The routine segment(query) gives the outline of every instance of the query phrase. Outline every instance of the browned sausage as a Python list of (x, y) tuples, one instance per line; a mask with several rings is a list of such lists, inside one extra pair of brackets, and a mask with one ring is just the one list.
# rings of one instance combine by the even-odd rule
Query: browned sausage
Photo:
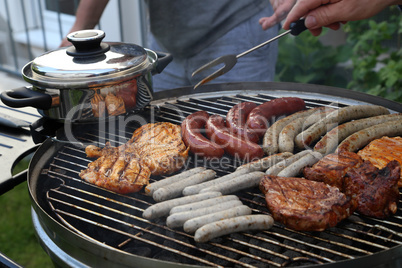
[(201, 131), (204, 127), (209, 117), (208, 113), (204, 111), (197, 111), (184, 119), (181, 126), (182, 137), (185, 144), (189, 147), (191, 152), (198, 155), (208, 158), (218, 158), (222, 157), (224, 153), (224, 149), (219, 145), (213, 142), (212, 142), (202, 135)]
[(257, 104), (250, 102), (243, 102), (233, 106), (228, 112), (226, 116), (226, 125), (233, 134), (248, 141), (255, 142), (259, 142), (259, 136), (253, 131), (246, 126), (246, 121), (249, 114), (253, 109), (257, 107)]
[(298, 134), (295, 138), (295, 145), (300, 149), (304, 149), (309, 146), (315, 141), (319, 139), (322, 136), (328, 131), (337, 126), (338, 124), (353, 120), (375, 116), (382, 115), (390, 113), (388, 109), (384, 107), (377, 105), (353, 105), (351, 106), (344, 107), (330, 113), (323, 118), (318, 121), (302, 132)]
[(224, 120), (221, 116), (217, 115), (211, 115), (207, 121), (205, 129), (206, 129), (206, 135), (211, 141), (215, 142), (224, 148), (225, 152), (233, 156), (238, 157), (244, 161), (249, 161), (261, 158), (264, 154), (262, 148), (258, 144), (245, 140), (241, 139), (236, 136), (232, 135), (226, 127)]
[(376, 139), (380, 138), (384, 136), (398, 136), (402, 135), (402, 120), (396, 120), (394, 121), (387, 122), (369, 127), (356, 132), (349, 136), (340, 143), (335, 152), (337, 153), (339, 152), (346, 151), (355, 152), (368, 144), (372, 141)]
[(305, 102), (301, 98), (295, 97), (282, 97), (264, 103), (258, 106), (252, 110), (248, 116), (247, 123), (248, 128), (252, 129), (261, 137), (264, 135), (273, 117), (291, 114), (301, 110), (305, 109)]

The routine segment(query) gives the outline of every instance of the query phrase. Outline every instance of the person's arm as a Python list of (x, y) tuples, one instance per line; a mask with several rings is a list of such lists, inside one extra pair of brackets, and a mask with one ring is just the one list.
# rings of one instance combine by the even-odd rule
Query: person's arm
[[(93, 29), (98, 23), (107, 4), (108, 4), (109, 0), (81, 0), (79, 5), (77, 9), (75, 21), (72, 27), (69, 32), (69, 33), (80, 30), (89, 29)], [(60, 47), (68, 46), (72, 44), (65, 38), (61, 41)]]
[(298, 0), (288, 15), (283, 26), (284, 29), (289, 29), (289, 24), (305, 16), (305, 26), (316, 36), (320, 34), (322, 30), (322, 27), (328, 27), (333, 29), (337, 29), (340, 27), (340, 23), (345, 23), (349, 21), (355, 21), (369, 18), (377, 14), (388, 6), (401, 4), (402, 0)]

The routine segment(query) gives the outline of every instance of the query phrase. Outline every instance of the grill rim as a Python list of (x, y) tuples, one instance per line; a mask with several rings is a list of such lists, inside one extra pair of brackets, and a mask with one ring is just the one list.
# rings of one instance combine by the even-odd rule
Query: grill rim
[(289, 93), (294, 92), (298, 94), (308, 93), (332, 96), (331, 101), (335, 98), (339, 98), (343, 100), (348, 99), (355, 103), (359, 101), (383, 106), (396, 112), (402, 112), (402, 107), (401, 103), (386, 99), (378, 96), (370, 95), (366, 93), (335, 87), (312, 84), (308, 84), (287, 82), (242, 82), (238, 83), (232, 83), (210, 84), (204, 85), (194, 90), (192, 87), (186, 87), (178, 88), (166, 91), (162, 91), (154, 93), (154, 100), (149, 104), (153, 105), (157, 105), (164, 101), (168, 102), (174, 99), (181, 100), (185, 100), (196, 94), (197, 97), (218, 96), (222, 96), (222, 91), (227, 95), (241, 92), (249, 94), (250, 92), (257, 93), (265, 93), (267, 90), (275, 92), (282, 96), (280, 93), (287, 92)]
[[(42, 171), (43, 166), (53, 154), (57, 151), (60, 144), (49, 138), (39, 147), (31, 161), (28, 173), (28, 187), (34, 210), (37, 215), (42, 227), (52, 240), (60, 242), (67, 247), (70, 251), (66, 252), (71, 256), (76, 255), (78, 251), (88, 251), (90, 256), (99, 250), (97, 247), (93, 247), (94, 241), (90, 240), (75, 233), (54, 219), (38, 204), (37, 199), (36, 183), (34, 178), (38, 178)], [(330, 91), (333, 95), (336, 88), (335, 96), (345, 99), (351, 99), (354, 104), (357, 101), (349, 96), (352, 91), (337, 88), (313, 85), (308, 85), (304, 89), (305, 84), (276, 83), (259, 82), (257, 83), (234, 83), (222, 84), (222, 91), (217, 91), (216, 88), (221, 86), (220, 84), (212, 84), (205, 88), (195, 91), (191, 88), (181, 88), (173, 90), (168, 99), (163, 98), (164, 94), (157, 94), (151, 105), (157, 105), (163, 102), (171, 102), (172, 100), (183, 99), (194, 97), (199, 98), (204, 98), (208, 95), (222, 96), (223, 92), (227, 95), (234, 95), (243, 93), (249, 94), (258, 92), (273, 95), (272, 91), (277, 91), (278, 95), (283, 96), (281, 93), (292, 94), (295, 92), (304, 92), (322, 95), (328, 95), (325, 91)], [(367, 256), (360, 257), (352, 260), (339, 261), (335, 263), (324, 264), (323, 267), (345, 267), (345, 265), (354, 265), (356, 260), (361, 264), (371, 265), (384, 263), (384, 260), (391, 260), (396, 259), (395, 256), (402, 256), (402, 246), (397, 246), (393, 248)], [(146, 257), (130, 254), (114, 248), (106, 246), (106, 251), (101, 254), (106, 259), (124, 259), (129, 258), (131, 263), (138, 263), (141, 259), (142, 267), (152, 267), (163, 264), (165, 265), (170, 262), (153, 259)], [(357, 96), (358, 100), (367, 103), (382, 105), (394, 111), (402, 112), (402, 105), (398, 103), (359, 92), (353, 92), (352, 96)], [(199, 267), (192, 265), (186, 265), (175, 263), (169, 263), (175, 267)], [(77, 244), (85, 244), (85, 246), (77, 247)], [(77, 248), (70, 248), (73, 244)], [(103, 248), (106, 245), (98, 245)], [(234, 90), (236, 86), (240, 89)], [(262, 87), (269, 88), (264, 90)], [(390, 108), (389, 105), (396, 108)], [(288, 88), (292, 88), (291, 92)], [(313, 92), (309, 92), (310, 88)], [(346, 98), (343, 94), (347, 94)]]

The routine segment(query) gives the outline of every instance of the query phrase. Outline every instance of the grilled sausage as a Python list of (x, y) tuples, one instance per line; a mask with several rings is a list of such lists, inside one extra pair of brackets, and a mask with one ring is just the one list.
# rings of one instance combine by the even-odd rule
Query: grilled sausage
[(396, 120), (376, 125), (359, 131), (349, 136), (344, 140), (340, 144), (335, 151), (338, 152), (347, 151), (354, 152), (368, 144), (372, 141), (376, 139), (380, 138), (384, 136), (398, 136), (402, 135), (402, 120)]
[[(277, 121), (268, 128), (264, 135), (263, 140), (263, 144), (262, 146), (265, 154), (269, 155), (277, 153), (279, 150), (279, 144), (278, 139), (280, 133), (284, 127), (294, 120), (300, 118), (304, 118), (316, 112), (321, 111), (325, 109), (325, 107), (318, 107), (320, 108), (315, 108), (296, 112), (288, 116)], [(293, 152), (293, 150), (291, 151), (289, 150), (288, 152)]]
[(304, 129), (319, 121), (329, 113), (335, 110), (334, 109), (325, 107), (325, 109), (321, 109), (317, 108), (315, 112), (307, 116), (295, 119), (285, 126), (279, 134), (278, 139), (278, 146), (279, 152), (294, 152), (294, 140), (297, 135)]
[(207, 121), (205, 129), (207, 137), (212, 141), (218, 144), (223, 148), (224, 148), (225, 152), (235, 157), (239, 157), (243, 161), (250, 161), (259, 158), (263, 157), (264, 154), (262, 148), (257, 144), (253, 142), (244, 140), (237, 137), (231, 134), (225, 125), (224, 120), (221, 116), (217, 115), (211, 115)]
[(206, 182), (195, 185), (189, 186), (183, 189), (183, 190), (182, 194), (186, 196), (189, 195), (197, 194), (202, 190), (209, 187), (220, 183), (226, 181), (228, 181), (234, 178), (249, 172), (249, 171), (245, 169), (241, 169), (243, 170), (236, 171), (227, 175), (217, 178), (213, 180), (207, 181)]
[(252, 212), (251, 208), (245, 205), (240, 205), (242, 206), (237, 206), (229, 209), (213, 213), (197, 217), (188, 220), (183, 224), (183, 228), (185, 232), (189, 233), (193, 233), (199, 228), (207, 224), (217, 221), (230, 218), (246, 215), (250, 215)]
[(153, 219), (164, 216), (168, 215), (170, 211), (173, 207), (194, 202), (196, 202), (207, 199), (217, 197), (223, 195), (219, 192), (209, 192), (205, 193), (177, 198), (165, 201), (152, 205), (146, 209), (144, 211), (142, 215), (145, 219)]
[(234, 105), (228, 112), (226, 116), (226, 125), (233, 134), (237, 137), (253, 142), (257, 143), (259, 140), (259, 136), (254, 132), (250, 129), (247, 128), (246, 123), (247, 118), (249, 113), (258, 105), (252, 102), (241, 102), (241, 103)]
[(310, 152), (302, 157), (296, 161), (292, 163), (279, 172), (278, 175), (280, 177), (295, 177), (299, 174), (300, 174), (304, 167), (311, 166), (317, 162), (322, 158), (322, 155), (318, 152), (311, 152), (310, 150)]
[(192, 211), (188, 211), (176, 213), (169, 215), (166, 220), (166, 223), (169, 228), (173, 228), (182, 227), (185, 222), (190, 219), (204, 215), (205, 215), (221, 211), (238, 206), (243, 205), (241, 201), (239, 200), (233, 200), (229, 201), (211, 206), (200, 208)]
[(203, 167), (198, 167), (191, 169), (175, 175), (173, 176), (167, 177), (158, 181), (151, 183), (145, 187), (144, 191), (146, 195), (151, 196), (153, 195), (154, 191), (160, 188), (178, 181), (180, 181), (188, 177), (204, 171), (206, 169)]
[(194, 240), (201, 243), (206, 242), (214, 238), (228, 234), (237, 232), (241, 232), (255, 230), (266, 230), (272, 227), (274, 222), (273, 218), (268, 215), (258, 214), (256, 215), (249, 215), (236, 217), (222, 220), (210, 223), (203, 226), (196, 230), (194, 236)]
[(162, 187), (157, 190), (153, 193), (153, 199), (157, 202), (163, 201), (177, 197), (181, 195), (184, 188), (188, 186), (197, 184), (213, 179), (217, 173), (213, 170), (209, 169), (186, 178), (181, 180)]
[(271, 167), (267, 170), (266, 169), (266, 174), (271, 175), (276, 175), (285, 168), (289, 165), (293, 163), (301, 158), (306, 155), (312, 152), (311, 150), (306, 150), (298, 153), (279, 162)]
[(339, 144), (341, 142), (350, 135), (356, 132), (366, 128), (390, 121), (398, 120), (402, 120), (402, 113), (397, 114), (383, 115), (371, 117), (363, 119), (355, 120), (354, 121), (345, 123), (333, 129), (329, 132), (318, 142), (316, 144), (313, 151), (317, 151), (323, 154), (328, 154), (333, 152)]
[(385, 114), (389, 114), (389, 110), (384, 107), (375, 105), (355, 105), (342, 108), (331, 113), (327, 115), (327, 116), (311, 126), (306, 130), (302, 132), (296, 136), (295, 141), (296, 146), (300, 149), (304, 149), (317, 140), (329, 130), (344, 122), (352, 120)]
[(197, 202), (182, 205), (178, 206), (172, 208), (169, 213), (170, 215), (176, 213), (188, 211), (193, 211), (200, 208), (206, 207), (233, 200), (239, 200), (239, 198), (235, 195), (223, 195), (225, 196), (221, 196), (214, 198), (208, 199)]
[(212, 191), (213, 192), (220, 192), (224, 195), (226, 194), (230, 194), (236, 192), (240, 190), (246, 189), (258, 186), (261, 178), (265, 175), (263, 172), (255, 171), (256, 172), (249, 173), (244, 175), (238, 176), (230, 180), (222, 182), (206, 188), (200, 191), (200, 193)]
[(271, 100), (260, 105), (253, 109), (250, 113), (247, 120), (247, 127), (253, 130), (261, 137), (264, 135), (273, 117), (294, 113), (301, 110), (305, 109), (305, 103), (302, 99), (295, 97), (284, 97)]
[(248, 169), (248, 172), (259, 171), (264, 171), (266, 170), (277, 163), (293, 155), (293, 154), (289, 152), (284, 152), (286, 153), (280, 153), (272, 155), (240, 166), (236, 169), (236, 171), (244, 169)]
[(224, 153), (224, 149), (220, 146), (213, 142), (212, 142), (202, 135), (201, 131), (204, 127), (209, 117), (208, 113), (204, 111), (198, 111), (186, 117), (183, 121), (181, 125), (182, 135), (183, 140), (186, 146), (190, 147), (190, 151), (195, 154), (208, 158), (221, 158)]

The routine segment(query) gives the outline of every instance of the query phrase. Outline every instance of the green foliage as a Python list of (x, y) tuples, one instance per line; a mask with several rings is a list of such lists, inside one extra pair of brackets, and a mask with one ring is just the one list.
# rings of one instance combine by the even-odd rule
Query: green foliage
[(305, 83), (330, 85), (334, 86), (345, 87), (347, 82), (345, 77), (338, 71), (337, 64), (346, 60), (351, 55), (350, 51), (346, 50), (342, 46), (337, 48), (330, 46), (323, 45), (318, 38), (313, 36), (310, 32), (306, 31), (297, 36), (291, 36), (289, 35), (285, 38), (281, 38), (279, 42), (279, 51), (277, 65), (277, 71), (276, 80), (281, 81)]
[[(386, 21), (377, 21), (375, 18), (363, 21), (350, 22), (344, 27), (344, 31), (348, 34), (347, 43), (353, 50), (353, 54), (351, 58), (352, 64), (352, 68), (353, 80), (348, 83), (348, 88), (359, 91), (363, 91), (375, 95), (402, 102), (402, 53), (400, 45), (400, 39), (402, 32), (402, 21), (400, 18), (400, 12), (395, 8), (389, 10), (389, 15)], [(397, 36), (397, 43), (395, 47), (391, 47), (387, 45), (386, 40), (390, 40), (393, 36)]]
[[(347, 34), (346, 44), (335, 47), (323, 45), (318, 38), (313, 36), (307, 31), (296, 37), (289, 36), (279, 40), (279, 50), (276, 80), (282, 81), (317, 84), (348, 88), (402, 102), (402, 52), (400, 46), (400, 42), (402, 31), (402, 23), (400, 12), (395, 6), (373, 18), (361, 21), (349, 22), (342, 28)], [(397, 42), (390, 44), (388, 40), (396, 37)], [(329, 30), (324, 30), (323, 35)], [(381, 20), (381, 16), (386, 18)]]

